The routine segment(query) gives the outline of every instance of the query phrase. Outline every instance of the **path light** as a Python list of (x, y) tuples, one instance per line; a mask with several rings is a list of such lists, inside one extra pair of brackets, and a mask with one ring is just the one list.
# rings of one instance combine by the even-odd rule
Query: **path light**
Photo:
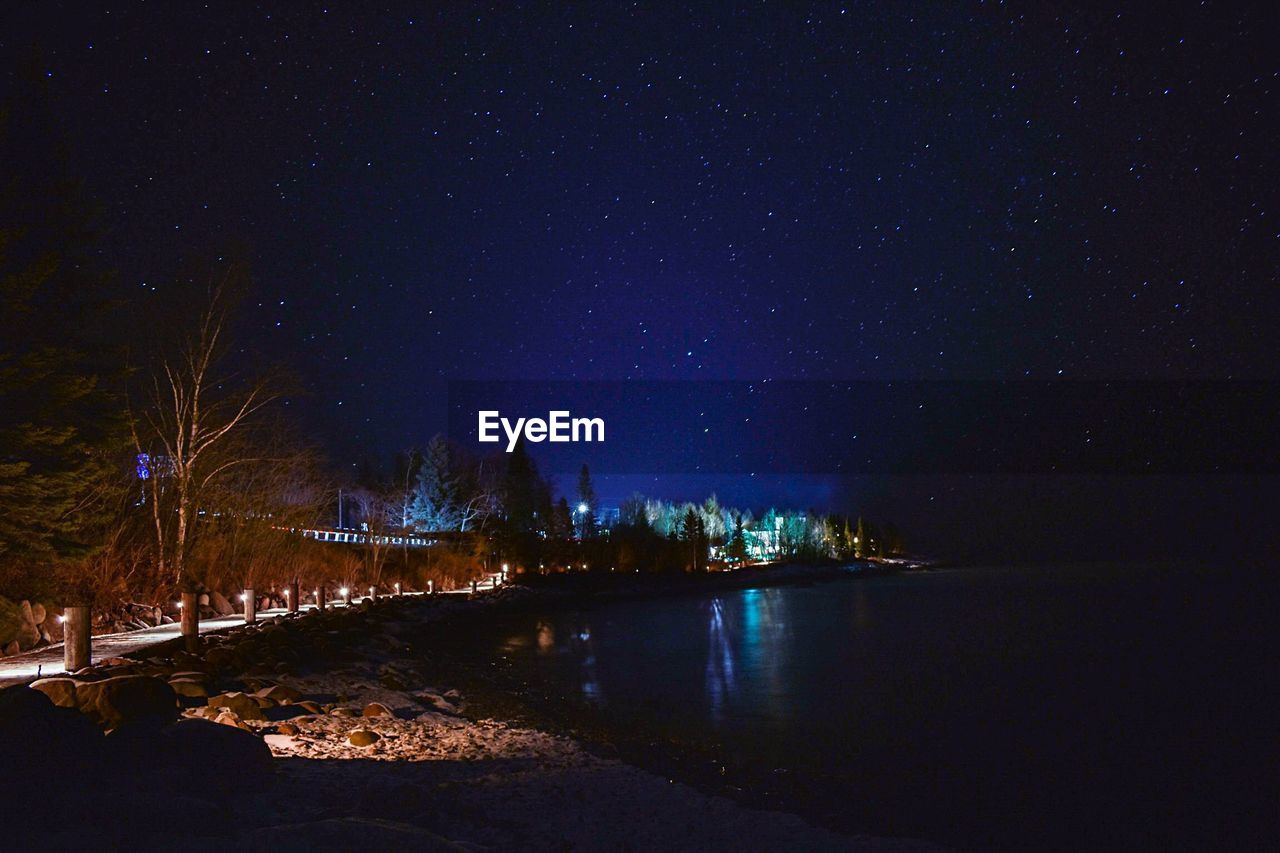
[(245, 594), (241, 593), (238, 597), (238, 599), (242, 604), (245, 600)]
[(370, 598), (374, 597), (375, 587), (370, 585), (369, 590), (369, 596)]
[(58, 623), (61, 624), (65, 623), (66, 619), (65, 615), (59, 614), (57, 618)]
[(584, 502), (578, 505), (578, 513), (585, 514), (589, 509), (588, 505)]
[(283, 592), (283, 595), (286, 600), (290, 597), (290, 590), (286, 588)]
[(397, 581), (394, 585), (395, 590), (397, 595), (401, 594), (401, 583)]
[(175, 603), (178, 609), (182, 609), (184, 605), (184, 603), (180, 600)]

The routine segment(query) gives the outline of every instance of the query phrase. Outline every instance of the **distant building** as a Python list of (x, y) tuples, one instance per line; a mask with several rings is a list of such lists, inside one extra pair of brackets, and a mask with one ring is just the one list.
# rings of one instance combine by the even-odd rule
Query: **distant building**
[(594, 514), (596, 522), (597, 529), (602, 530), (608, 530), (618, 525), (620, 520), (620, 508), (603, 506), (597, 508)]

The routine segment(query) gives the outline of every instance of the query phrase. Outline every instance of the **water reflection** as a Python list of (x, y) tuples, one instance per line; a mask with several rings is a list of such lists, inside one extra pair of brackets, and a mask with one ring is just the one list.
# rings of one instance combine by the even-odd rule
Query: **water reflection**
[(709, 649), (706, 668), (706, 689), (712, 716), (718, 720), (723, 719), (723, 713), (726, 700), (734, 690), (734, 653), (732, 641), (725, 623), (724, 608), (721, 600), (717, 598), (710, 603), (709, 612)]

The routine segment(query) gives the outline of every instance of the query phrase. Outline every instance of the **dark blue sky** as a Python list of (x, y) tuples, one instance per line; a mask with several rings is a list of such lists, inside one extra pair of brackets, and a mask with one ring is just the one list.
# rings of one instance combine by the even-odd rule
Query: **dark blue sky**
[(136, 294), (190, 286), (177, 271), (216, 256), (246, 259), (258, 284), (248, 347), (290, 359), (313, 398), (300, 404), (340, 457), (403, 447), (442, 429), (445, 382), (460, 379), (1166, 379), (1276, 378), (1274, 327), (1280, 315), (1280, 228), (1276, 227), (1275, 19), (1261, 8), (1210, 3), (1078, 12), (1040, 4), (460, 4), (77, 4), (48, 2), (0, 12), (1, 86), (42, 88), (90, 194), (103, 204), (108, 259)]

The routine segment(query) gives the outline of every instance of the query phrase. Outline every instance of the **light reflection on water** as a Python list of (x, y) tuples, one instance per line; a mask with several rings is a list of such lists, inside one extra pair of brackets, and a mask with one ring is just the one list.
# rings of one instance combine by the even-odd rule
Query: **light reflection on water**
[[(635, 740), (638, 756), (663, 741), (691, 750), (699, 767), (705, 747), (743, 790), (769, 790), (848, 828), (986, 846), (997, 826), (1000, 844), (1023, 849), (1054, 842), (1089, 848), (1089, 826), (1126, 827), (1139, 834), (1177, 815), (1182, 831), (1219, 830), (1221, 823), (1196, 823), (1204, 787), (1225, 803), (1259, 787), (1260, 723), (1274, 716), (1216, 700), (1215, 684), (1252, 682), (1275, 668), (1256, 659), (1254, 639), (1272, 618), (1244, 578), (1198, 571), (1085, 566), (981, 569), (719, 593), (712, 596), (621, 602), (519, 618), (502, 645), (512, 671), (557, 713), (574, 698), (617, 732)], [(1198, 770), (1207, 766), (1241, 768), (1228, 775), (1206, 777)]]
[(708, 651), (706, 665), (706, 689), (712, 715), (715, 719), (722, 719), (726, 697), (734, 691), (734, 652), (732, 642), (725, 625), (723, 604), (719, 598), (710, 601), (709, 616)]

